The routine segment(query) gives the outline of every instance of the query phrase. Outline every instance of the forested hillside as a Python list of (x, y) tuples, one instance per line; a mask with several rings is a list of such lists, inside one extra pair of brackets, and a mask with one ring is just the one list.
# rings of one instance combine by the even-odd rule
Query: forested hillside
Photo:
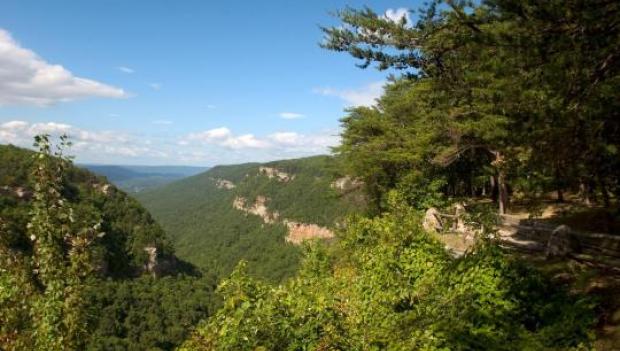
[[(74, 166), (60, 155), (52, 156), (47, 139), (41, 138), (41, 153), (10, 146), (0, 145), (0, 318), (0, 349), (12, 350), (75, 349), (100, 350), (140, 350), (156, 348), (168, 351), (184, 339), (190, 326), (209, 315), (214, 305), (212, 294), (215, 281), (211, 275), (201, 276), (196, 268), (176, 258), (173, 247), (164, 232), (138, 202), (108, 183), (106, 179)], [(183, 303), (179, 304), (179, 296), (183, 296)]]
[[(77, 167), (68, 167), (63, 182), (62, 193), (73, 205), (73, 210), (78, 218), (94, 218), (101, 217), (101, 231), (107, 233), (100, 241), (103, 256), (102, 271), (106, 276), (131, 276), (142, 270), (148, 262), (148, 255), (144, 248), (151, 247), (156, 249), (161, 259), (171, 259), (173, 252), (171, 244), (164, 232), (138, 202), (113, 186), (105, 179)], [(35, 165), (32, 151), (27, 150), (8, 145), (0, 145), (0, 215), (8, 224), (11, 245), (28, 251), (30, 244), (26, 234), (31, 202), (35, 186), (35, 180), (30, 175)]]
[(358, 186), (352, 181), (344, 182), (341, 190), (335, 185), (338, 175), (334, 159), (325, 155), (303, 159), (281, 161), (264, 164), (255, 163), (230, 166), (218, 166), (206, 172), (151, 191), (138, 194), (138, 199), (153, 215), (171, 237), (180, 257), (218, 275), (227, 275), (241, 258), (251, 262), (250, 271), (255, 275), (278, 281), (296, 271), (300, 248), (289, 241), (290, 230), (306, 231), (309, 235), (324, 228), (331, 229), (347, 215), (364, 209), (365, 201)]

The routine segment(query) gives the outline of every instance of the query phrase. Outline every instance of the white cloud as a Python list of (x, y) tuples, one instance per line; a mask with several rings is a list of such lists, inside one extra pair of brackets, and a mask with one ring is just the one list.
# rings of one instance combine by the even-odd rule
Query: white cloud
[(405, 25), (407, 26), (411, 26), (412, 24), (410, 17), (410, 13), (409, 9), (405, 8), (402, 8), (392, 9), (391, 8), (387, 10), (383, 16), (384, 19), (387, 19), (393, 22), (398, 23), (402, 23), (403, 19), (405, 20)]
[(282, 112), (278, 114), (280, 115), (279, 116), (284, 119), (298, 119), (306, 117), (302, 114), (293, 112)]
[(298, 152), (306, 154), (309, 153), (324, 153), (328, 152), (329, 148), (339, 144), (339, 137), (333, 133), (328, 132), (306, 135), (295, 132), (278, 132), (269, 135), (267, 139), (271, 142), (273, 147), (283, 152)]
[(270, 134), (264, 137), (258, 137), (252, 134), (236, 135), (229, 129), (225, 127), (218, 128), (196, 133), (192, 133), (181, 139), (177, 144), (183, 146), (201, 145), (205, 146), (210, 145), (222, 147), (233, 150), (248, 149), (257, 149), (269, 151), (272, 155), (284, 155), (295, 154), (302, 155), (324, 153), (328, 152), (330, 147), (337, 145), (339, 142), (339, 137), (327, 132), (307, 135), (289, 131), (278, 132)]
[(378, 82), (374, 82), (358, 89), (346, 89), (342, 90), (330, 88), (325, 88), (315, 89), (315, 92), (327, 96), (334, 96), (339, 98), (344, 101), (347, 106), (371, 106), (376, 104), (376, 99), (382, 95), (384, 82), (379, 80)]
[(128, 96), (123, 90), (93, 80), (77, 77), (60, 65), (49, 64), (32, 51), (21, 47), (11, 36), (7, 31), (0, 29), (0, 105), (18, 104), (37, 105), (41, 106), (88, 97), (122, 98)]
[(291, 131), (280, 131), (260, 136), (248, 133), (238, 134), (225, 127), (217, 128), (189, 134), (184, 137), (169, 135), (148, 135), (124, 132), (120, 130), (88, 130), (64, 123), (50, 121), (37, 123), (20, 120), (0, 122), (0, 144), (12, 144), (24, 147), (32, 147), (33, 137), (41, 133), (49, 133), (54, 138), (62, 134), (68, 134), (74, 146), (68, 152), (77, 156), (78, 162), (118, 164), (196, 164), (209, 165), (238, 163), (252, 161), (259, 162), (329, 153), (331, 147), (340, 143), (337, 131), (323, 131), (307, 134)]
[(192, 142), (196, 142), (204, 144), (210, 144), (217, 145), (232, 149), (257, 148), (267, 148), (269, 145), (266, 141), (258, 139), (252, 134), (247, 134), (236, 136), (226, 127), (217, 128), (197, 133), (192, 133), (180, 141), (180, 145), (187, 145)]
[(298, 133), (294, 132), (279, 132), (272, 134), (268, 137), (275, 142), (282, 145), (297, 145), (300, 141), (301, 137)]
[(135, 72), (135, 70), (131, 68), (124, 66), (118, 66), (117, 69), (122, 72), (129, 74), (131, 74)]
[(67, 124), (54, 122), (36, 123), (30, 123), (25, 121), (15, 120), (0, 124), (0, 143), (4, 145), (8, 143), (24, 147), (28, 147), (32, 146), (34, 136), (40, 134), (48, 134), (54, 137), (64, 134), (68, 135), (73, 143), (72, 151), (86, 156), (90, 155), (93, 159), (108, 156), (139, 157), (149, 156), (153, 157), (160, 152), (149, 148), (146, 141), (141, 138), (114, 131), (91, 131), (78, 128)]
[(150, 83), (149, 85), (152, 89), (156, 90), (160, 90), (161, 89), (163, 85), (160, 83)]
[(158, 125), (169, 125), (173, 124), (173, 122), (169, 120), (155, 120), (151, 123)]

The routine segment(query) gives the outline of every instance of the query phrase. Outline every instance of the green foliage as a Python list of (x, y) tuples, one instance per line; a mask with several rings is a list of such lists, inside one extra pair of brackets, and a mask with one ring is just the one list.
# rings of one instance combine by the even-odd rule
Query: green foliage
[[(252, 204), (259, 195), (269, 198), (266, 205), (270, 211), (279, 212), (280, 218), (332, 227), (340, 219), (364, 206), (364, 199), (358, 190), (342, 194), (331, 188), (331, 183), (335, 178), (336, 165), (332, 157), (318, 156), (304, 159), (281, 161), (264, 164), (246, 164), (231, 166), (219, 166), (199, 175), (193, 176), (157, 189), (138, 194), (139, 199), (165, 229), (174, 242), (178, 256), (220, 277), (228, 275), (241, 259), (251, 262), (248, 268), (253, 276), (265, 277), (273, 281), (278, 281), (293, 274), (297, 268), (299, 253), (298, 248), (283, 241), (288, 229), (281, 223), (265, 224), (260, 217), (242, 212), (232, 206), (235, 197), (244, 197), (248, 205)], [(261, 166), (272, 167), (295, 176), (292, 180), (285, 183), (258, 173)], [(234, 189), (217, 188), (217, 180), (229, 180), (236, 185)]]
[[(217, 302), (212, 296), (215, 279), (211, 276), (198, 277), (195, 268), (174, 258), (172, 248), (162, 230), (136, 201), (111, 186), (106, 186), (105, 180), (75, 167), (60, 153), (53, 153), (46, 136), (36, 139), (41, 151), (36, 153), (10, 146), (0, 146), (0, 170), (13, 170), (0, 173), (2, 184), (0, 218), (0, 350), (172, 350), (184, 340), (192, 326), (201, 319), (206, 318)], [(148, 246), (157, 247), (160, 259), (176, 262), (168, 273), (187, 272), (195, 276), (139, 277), (148, 258), (144, 249)], [(69, 143), (61, 139), (60, 150)]]
[[(338, 13), (343, 25), (324, 29), (326, 36), (323, 46), (331, 50), (347, 52), (362, 61), (362, 68), (376, 62), (378, 69), (394, 68), (406, 71), (402, 77), (391, 81), (376, 107), (353, 108), (343, 120), (343, 144), (336, 149), (351, 169), (365, 180), (375, 208), (379, 211), (387, 205), (383, 196), (391, 189), (398, 189), (404, 181), (407, 188), (428, 195), (432, 203), (436, 200), (437, 181), (445, 182), (440, 190), (447, 197), (471, 196), (485, 193), (499, 199), (500, 210), (504, 211), (511, 190), (535, 199), (541, 194), (552, 191), (579, 190), (584, 198), (592, 199), (597, 192), (604, 205), (610, 206), (610, 193), (618, 196), (620, 167), (618, 155), (620, 135), (617, 92), (620, 81), (620, 66), (617, 54), (620, 50), (618, 19), (620, 15), (620, 4), (602, 0), (584, 2), (579, 0), (561, 1), (489, 0), (485, 1), (432, 1), (421, 11), (418, 23), (394, 22), (368, 9), (358, 10), (348, 8)], [(427, 198), (416, 193), (410, 200), (412, 205), (422, 207)]]
[[(76, 350), (82, 348), (87, 331), (84, 292), (86, 285), (86, 278), (94, 271), (95, 265), (92, 245), (98, 237), (102, 236), (99, 223), (87, 224), (76, 221), (73, 210), (62, 194), (65, 170), (70, 161), (61, 153), (69, 144), (66, 137), (61, 137), (57, 152), (52, 153), (47, 134), (35, 137), (35, 146), (39, 148), (39, 152), (32, 155), (34, 159), (33, 175), (35, 184), (27, 229), (28, 236), (33, 243), (31, 257), (24, 257), (22, 253), (13, 251), (8, 242), (3, 242), (2, 253), (6, 256), (1, 263), (0, 269), (2, 288), (0, 304), (9, 324), (2, 327), (0, 339), (6, 342), (8, 348), (17, 349), (28, 347), (44, 350)], [(76, 231), (75, 223), (81, 228)]]
[(89, 305), (88, 310), (93, 328), (85, 349), (94, 351), (99, 350), (172, 350), (186, 339), (192, 327), (202, 319), (208, 317), (217, 304), (212, 293), (215, 287), (214, 277), (169, 276), (161, 278), (154, 278), (145, 276), (136, 279), (115, 281), (111, 280), (97, 282), (88, 292)]
[[(82, 169), (66, 164), (63, 170), (63, 179), (57, 190), (71, 207), (77, 222), (72, 225), (76, 231), (84, 225), (80, 221), (101, 222), (101, 231), (107, 234), (98, 241), (94, 250), (101, 260), (100, 269), (104, 274), (119, 277), (133, 276), (140, 272), (148, 258), (144, 250), (146, 246), (156, 247), (163, 257), (172, 256), (173, 252), (172, 246), (164, 232), (138, 202), (113, 186), (109, 185), (106, 180)], [(26, 226), (29, 220), (32, 207), (31, 194), (38, 185), (37, 180), (29, 176), (29, 172), (34, 166), (33, 152), (12, 146), (0, 145), (0, 216), (6, 223), (6, 238), (8, 246), (29, 253), (33, 250)], [(51, 157), (48, 161), (51, 167), (60, 167), (59, 162)]]
[(360, 218), (351, 220), (335, 246), (316, 243), (309, 247), (299, 273), (283, 285), (272, 286), (248, 277), (243, 263), (218, 288), (224, 299), (224, 307), (197, 329), (180, 350), (468, 350), (564, 350), (589, 346), (594, 319), (591, 301), (581, 296), (572, 296), (548, 283), (547, 279), (535, 270), (508, 258), (492, 243), (481, 242), (474, 251), (458, 259), (450, 257), (439, 243), (420, 230), (417, 211), (390, 200), (390, 212), (374, 219)]

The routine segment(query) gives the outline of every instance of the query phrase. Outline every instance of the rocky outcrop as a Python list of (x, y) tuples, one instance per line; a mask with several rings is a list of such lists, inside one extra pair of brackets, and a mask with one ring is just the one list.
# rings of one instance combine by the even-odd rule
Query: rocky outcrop
[(0, 188), (0, 195), (3, 195), (12, 196), (19, 199), (27, 200), (31, 198), (32, 196), (32, 191), (29, 190), (23, 187), (18, 186), (14, 187), (7, 186), (3, 186), (1, 187)]
[(92, 185), (94, 186), (93, 187), (96, 191), (100, 192), (105, 195), (108, 196), (111, 194), (112, 189), (112, 185), (110, 184), (105, 184), (96, 183)]
[(547, 257), (565, 257), (578, 252), (579, 250), (579, 243), (577, 239), (571, 234), (571, 228), (565, 225), (560, 225), (554, 229), (549, 238), (546, 245), (545, 249), (545, 253)]
[(435, 208), (431, 207), (425, 213), (422, 225), (424, 229), (428, 232), (441, 232), (443, 229), (443, 225), (441, 219), (441, 215), (439, 211)]
[(266, 167), (262, 166), (260, 167), (259, 168), (259, 174), (267, 176), (270, 179), (275, 179), (281, 182), (287, 182), (294, 179), (296, 177), (295, 176), (271, 167)]
[(330, 239), (334, 237), (333, 232), (327, 228), (319, 226), (315, 224), (306, 224), (292, 221), (284, 220), (283, 223), (287, 226), (288, 230), (288, 234), (285, 240), (290, 243), (298, 245), (307, 240), (318, 239)]
[(256, 215), (262, 218), (264, 222), (269, 224), (273, 223), (278, 220), (279, 216), (278, 212), (270, 212), (266, 206), (267, 198), (263, 196), (257, 196), (256, 200), (251, 206), (247, 206), (247, 200), (242, 197), (236, 197), (233, 201), (233, 207), (239, 210), (243, 211), (247, 213)]
[(148, 273), (155, 277), (160, 277), (164, 275), (175, 271), (177, 266), (177, 262), (176, 257), (172, 256), (168, 257), (161, 257), (157, 248), (153, 246), (148, 246), (144, 248), (144, 250), (148, 256), (147, 262), (145, 264), (143, 268), (143, 273)]
[[(288, 242), (297, 245), (301, 244), (304, 241), (314, 239), (329, 239), (334, 237), (333, 233), (330, 229), (314, 224), (310, 224), (293, 221), (284, 218), (281, 223), (287, 227), (288, 233), (285, 239)], [(261, 217), (264, 223), (269, 224), (273, 224), (278, 222), (280, 217), (278, 212), (270, 212), (266, 205), (268, 199), (263, 196), (258, 196), (255, 202), (250, 206), (247, 205), (247, 199), (240, 197), (236, 197), (233, 201), (233, 207), (243, 212)]]
[(348, 192), (356, 190), (362, 187), (365, 184), (361, 180), (353, 178), (349, 176), (345, 176), (337, 179), (330, 184), (331, 188), (343, 192)]
[(228, 190), (232, 189), (236, 187), (234, 183), (228, 180), (224, 179), (216, 179), (216, 186), (221, 189), (225, 189)]

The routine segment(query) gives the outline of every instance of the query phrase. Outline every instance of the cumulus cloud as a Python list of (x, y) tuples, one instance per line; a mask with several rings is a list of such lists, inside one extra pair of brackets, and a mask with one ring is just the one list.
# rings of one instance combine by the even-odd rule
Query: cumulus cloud
[(317, 153), (323, 153), (328, 152), (330, 147), (338, 145), (339, 141), (339, 136), (335, 135), (334, 133), (326, 132), (316, 134), (306, 135), (295, 132), (279, 132), (268, 135), (267, 138), (271, 143), (274, 148), (284, 152)]
[(376, 100), (382, 95), (384, 82), (382, 81), (377, 81), (357, 89), (342, 89), (342, 90), (330, 88), (325, 88), (315, 89), (315, 92), (327, 96), (332, 96), (337, 97), (344, 101), (347, 106), (371, 106), (376, 104)]
[(258, 137), (252, 134), (236, 135), (229, 129), (225, 127), (221, 127), (201, 132), (192, 133), (181, 139), (178, 144), (183, 146), (200, 145), (212, 145), (227, 148), (232, 150), (251, 149), (259, 149), (268, 151), (275, 155), (279, 155), (291, 153), (302, 155), (313, 153), (323, 153), (328, 152), (330, 147), (337, 145), (339, 141), (339, 137), (329, 132), (307, 135), (288, 131), (273, 133), (263, 137)]
[(160, 83), (150, 83), (149, 86), (154, 90), (159, 90), (161, 89), (163, 85)]
[(64, 123), (54, 122), (29, 122), (21, 120), (11, 120), (0, 124), (0, 144), (12, 144), (24, 147), (32, 147), (33, 137), (38, 134), (46, 133), (56, 137), (63, 134), (68, 134), (73, 145), (69, 153), (76, 155), (80, 162), (120, 164), (201, 164), (206, 165), (227, 164), (253, 161), (257, 162), (329, 153), (331, 147), (339, 144), (338, 131), (330, 130), (307, 134), (291, 131), (280, 131), (260, 136), (252, 134), (238, 134), (225, 127), (216, 128), (189, 134), (183, 137), (170, 135), (152, 136), (125, 132), (118, 130), (88, 130)]
[(13, 39), (9, 32), (0, 29), (0, 105), (22, 104), (44, 106), (66, 101), (89, 97), (122, 98), (128, 96), (124, 90), (89, 79), (77, 77), (60, 65), (48, 63), (31, 50), (23, 48)]
[(231, 149), (260, 148), (266, 148), (270, 146), (267, 142), (256, 137), (252, 134), (247, 134), (236, 136), (226, 127), (222, 127), (196, 133), (192, 133), (180, 141), (180, 145), (187, 145), (192, 142), (196, 142), (204, 144), (210, 144), (217, 145)]
[(402, 8), (392, 9), (391, 8), (387, 10), (383, 16), (384, 19), (387, 19), (393, 22), (398, 23), (403, 23), (403, 19), (406, 26), (411, 26), (412, 23), (410, 17), (410, 13), (409, 9), (405, 8)]
[(14, 120), (0, 124), (0, 143), (5, 144), (12, 144), (25, 147), (31, 146), (35, 135), (42, 134), (48, 134), (54, 137), (64, 134), (68, 135), (73, 143), (73, 151), (83, 154), (91, 154), (97, 157), (104, 155), (113, 156), (126, 156), (135, 157), (156, 155), (159, 151), (149, 148), (146, 142), (139, 138), (116, 131), (90, 131), (75, 127), (67, 124), (54, 122), (34, 123), (18, 120)]
[(293, 112), (282, 112), (278, 114), (280, 115), (279, 116), (284, 119), (298, 119), (306, 117), (302, 114)]
[(118, 66), (117, 69), (122, 72), (124, 73), (131, 74), (135, 72), (135, 70), (131, 68), (124, 66)]

